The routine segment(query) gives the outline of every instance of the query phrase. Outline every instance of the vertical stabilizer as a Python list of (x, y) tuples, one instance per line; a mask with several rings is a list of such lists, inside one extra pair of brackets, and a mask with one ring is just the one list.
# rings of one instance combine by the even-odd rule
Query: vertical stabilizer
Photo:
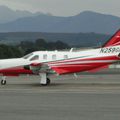
[(115, 46), (120, 45), (120, 29), (106, 42), (103, 46), (104, 47)]

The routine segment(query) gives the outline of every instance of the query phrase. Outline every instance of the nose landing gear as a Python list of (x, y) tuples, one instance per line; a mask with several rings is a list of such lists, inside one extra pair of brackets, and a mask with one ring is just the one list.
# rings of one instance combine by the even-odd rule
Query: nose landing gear
[(6, 85), (6, 78), (7, 77), (3, 76), (1, 81), (1, 85)]

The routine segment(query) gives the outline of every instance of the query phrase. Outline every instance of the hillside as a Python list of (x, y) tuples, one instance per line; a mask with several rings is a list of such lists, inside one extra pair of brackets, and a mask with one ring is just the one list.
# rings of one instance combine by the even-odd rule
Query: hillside
[(102, 14), (94, 12), (89, 11), (85, 11), (75, 16), (67, 17), (59, 17), (50, 15), (42, 14), (35, 16), (23, 17), (18, 19), (11, 22), (6, 23), (4, 24), (0, 24), (0, 32), (40, 32), (57, 33), (79, 33), (81, 32), (86, 33), (90, 32), (106, 34), (113, 34), (116, 30), (120, 28), (120, 18), (115, 16)]
[(37, 16), (44, 13), (37, 12), (35, 13), (32, 13), (28, 11), (22, 10), (24, 11), (18, 10), (13, 10), (9, 8), (6, 6), (0, 6), (0, 23), (5, 23), (14, 21), (20, 18), (28, 17)]

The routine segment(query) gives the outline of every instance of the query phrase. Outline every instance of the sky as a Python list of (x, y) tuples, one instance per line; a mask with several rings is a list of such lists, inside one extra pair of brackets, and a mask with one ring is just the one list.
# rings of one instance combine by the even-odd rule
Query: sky
[(52, 15), (59, 16), (73, 16), (79, 14), (81, 12), (90, 10), (91, 11), (107, 14), (118, 16), (120, 17), (120, 0), (0, 0), (0, 5), (4, 5), (9, 7), (10, 8), (14, 10), (27, 10), (33, 12), (37, 12), (37, 11), (45, 13), (51, 13)]

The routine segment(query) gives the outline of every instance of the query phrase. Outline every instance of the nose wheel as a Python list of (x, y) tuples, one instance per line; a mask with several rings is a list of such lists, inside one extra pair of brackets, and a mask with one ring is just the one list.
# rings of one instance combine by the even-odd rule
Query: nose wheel
[(1, 81), (1, 85), (6, 85), (6, 78), (7, 77), (3, 76)]
[(6, 80), (1, 80), (1, 85), (6, 85)]

